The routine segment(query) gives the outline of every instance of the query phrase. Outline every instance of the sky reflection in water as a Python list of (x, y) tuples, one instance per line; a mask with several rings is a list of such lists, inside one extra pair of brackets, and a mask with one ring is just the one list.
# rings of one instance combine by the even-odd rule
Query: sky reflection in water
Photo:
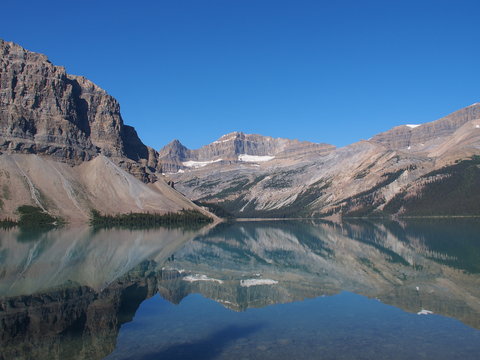
[(258, 309), (252, 309), (239, 313), (226, 309), (217, 303), (198, 294), (187, 296), (180, 305), (173, 305), (158, 295), (144, 302), (137, 312), (134, 321), (123, 326), (118, 337), (116, 349), (107, 359), (222, 359), (386, 359), (434, 358), (439, 359), (477, 359), (480, 341), (479, 332), (454, 320), (435, 315), (425, 316), (407, 313), (399, 309), (359, 295), (344, 292), (331, 297), (322, 297), (289, 304), (280, 304)]

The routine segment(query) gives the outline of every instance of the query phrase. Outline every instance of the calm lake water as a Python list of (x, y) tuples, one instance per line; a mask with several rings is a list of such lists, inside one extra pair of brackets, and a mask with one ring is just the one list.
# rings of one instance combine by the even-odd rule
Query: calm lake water
[(14, 229), (0, 232), (0, 359), (338, 359), (479, 359), (480, 348), (480, 219), (438, 219), (389, 222), (350, 221), (337, 224), (326, 222), (239, 222), (198, 230), (93, 230), (89, 228), (64, 228), (43, 232)]

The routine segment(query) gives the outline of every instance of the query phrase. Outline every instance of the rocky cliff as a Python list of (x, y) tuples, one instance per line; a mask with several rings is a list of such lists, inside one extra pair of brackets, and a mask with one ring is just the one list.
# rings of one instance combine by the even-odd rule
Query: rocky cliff
[(386, 132), (378, 134), (371, 139), (372, 142), (383, 144), (386, 148), (394, 150), (401, 150), (399, 149), (414, 151), (426, 152), (433, 148), (455, 134), (456, 131), (469, 122), (480, 119), (480, 104), (476, 103), (455, 112), (445, 117), (435, 121), (423, 124), (414, 124), (398, 126)]
[(0, 40), (0, 150), (10, 152), (47, 155), (59, 160), (75, 164), (91, 159), (99, 154), (112, 158), (117, 163), (144, 181), (152, 180), (153, 174), (157, 167), (156, 152), (143, 144), (132, 127), (124, 125), (120, 112), (120, 106), (116, 100), (92, 82), (83, 77), (66, 74), (65, 68), (51, 64), (45, 55), (31, 52), (13, 43)]

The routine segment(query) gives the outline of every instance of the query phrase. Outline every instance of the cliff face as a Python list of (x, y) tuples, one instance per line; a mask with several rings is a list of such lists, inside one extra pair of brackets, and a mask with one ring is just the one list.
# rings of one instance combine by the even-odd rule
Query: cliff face
[(83, 77), (66, 74), (65, 68), (52, 65), (44, 55), (28, 51), (16, 44), (0, 40), (0, 150), (11, 152), (48, 155), (56, 159), (74, 164), (91, 159), (97, 155), (102, 154), (113, 159), (120, 165), (144, 181), (152, 180), (152, 173), (157, 169), (156, 153), (143, 144), (132, 127), (124, 125), (120, 112), (120, 107), (117, 101), (96, 85)]
[(408, 150), (432, 147), (436, 145), (446, 138), (453, 135), (460, 128), (473, 120), (480, 119), (480, 104), (476, 103), (455, 112), (447, 116), (435, 121), (418, 125), (404, 125), (396, 127), (386, 132), (374, 136), (370, 141), (382, 144), (392, 150), (406, 149)]

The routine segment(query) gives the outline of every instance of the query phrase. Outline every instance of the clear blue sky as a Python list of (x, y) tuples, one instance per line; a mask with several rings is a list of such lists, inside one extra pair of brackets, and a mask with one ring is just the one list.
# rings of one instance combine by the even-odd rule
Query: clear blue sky
[(144, 143), (158, 149), (176, 137), (192, 149), (213, 141), (223, 134), (234, 131), (330, 143), (341, 146), (366, 138), (400, 124), (429, 122), (480, 100), (480, 1), (452, 0), (413, 1), (365, 0), (340, 1), (304, 0), (249, 0), (69, 1), (34, 1), (2, 0), (0, 37), (47, 55), (54, 64), (66, 66), (68, 73), (83, 75), (98, 84), (119, 100), (124, 122), (135, 127)]

